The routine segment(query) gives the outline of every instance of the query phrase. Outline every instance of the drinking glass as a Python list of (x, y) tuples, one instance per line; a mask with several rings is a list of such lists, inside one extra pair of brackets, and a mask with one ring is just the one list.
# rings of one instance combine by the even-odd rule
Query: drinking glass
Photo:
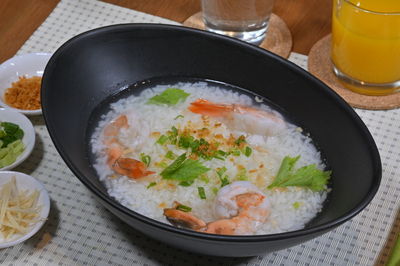
[(213, 32), (237, 38), (250, 43), (258, 45), (263, 41), (267, 33), (269, 21), (272, 11), (274, 0), (202, 0), (202, 9), (203, 19), (206, 29)]
[(397, 91), (400, 87), (400, 0), (333, 0), (332, 33), (332, 42), (331, 57), (333, 65), (333, 69), (336, 75), (345, 87), (357, 93), (371, 95), (386, 95)]

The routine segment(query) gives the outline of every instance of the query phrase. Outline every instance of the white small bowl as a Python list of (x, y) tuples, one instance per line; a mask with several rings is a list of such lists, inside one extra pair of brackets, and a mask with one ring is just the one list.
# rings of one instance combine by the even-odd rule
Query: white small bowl
[(50, 199), (48, 193), (42, 183), (30, 176), (23, 173), (11, 171), (0, 171), (0, 188), (4, 184), (9, 182), (13, 176), (15, 176), (18, 189), (21, 190), (27, 190), (30, 192), (36, 189), (40, 192), (38, 201), (38, 205), (42, 206), (40, 211), (39, 216), (40, 221), (38, 222), (30, 228), (29, 232), (24, 235), (16, 235), (11, 238), (12, 239), (4, 240), (1, 234), (0, 236), (0, 249), (10, 247), (25, 241), (31, 237), (38, 232), (40, 228), (44, 225), (49, 214), (50, 208)]
[(8, 170), (13, 168), (17, 166), (25, 160), (31, 153), (34, 147), (35, 143), (35, 131), (33, 126), (30, 120), (25, 116), (15, 111), (6, 109), (4, 108), (0, 108), (0, 122), (11, 122), (18, 125), (24, 131), (24, 135), (21, 141), (25, 144), (25, 149), (22, 154), (18, 156), (15, 162), (10, 165), (0, 168), (0, 171), (4, 170)]
[(42, 109), (32, 110), (25, 110), (14, 108), (6, 104), (4, 100), (4, 95), (7, 88), (11, 87), (12, 82), (18, 81), (19, 77), (22, 76), (30, 77), (35, 76), (42, 76), (46, 65), (50, 58), (52, 54), (48, 53), (32, 53), (28, 54), (25, 54), (13, 57), (9, 59), (0, 65), (0, 106), (17, 111), (26, 115), (39, 115), (42, 113)]

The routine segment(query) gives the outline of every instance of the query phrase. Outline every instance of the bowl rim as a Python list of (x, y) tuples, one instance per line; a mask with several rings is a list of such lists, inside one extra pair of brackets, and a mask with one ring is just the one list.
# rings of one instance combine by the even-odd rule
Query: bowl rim
[[(93, 193), (102, 201), (106, 203), (125, 215), (132, 217), (147, 225), (178, 234), (203, 240), (222, 242), (264, 242), (288, 239), (310, 235), (330, 230), (340, 225), (354, 217), (368, 205), (375, 195), (378, 189), (381, 180), (382, 170), (380, 155), (373, 138), (366, 126), (357, 114), (340, 96), (321, 81), (305, 70), (291, 62), (275, 54), (251, 44), (229, 37), (206, 31), (177, 25), (144, 23), (122, 23), (93, 29), (79, 34), (65, 42), (53, 55), (47, 64), (43, 78), (42, 87), (46, 82), (48, 78), (46, 74), (50, 69), (54, 67), (54, 63), (63, 52), (78, 41), (111, 31), (142, 30), (171, 30), (183, 33), (195, 34), (219, 42), (244, 48), (252, 51), (272, 58), (292, 71), (296, 72), (312, 82), (318, 84), (321, 89), (326, 95), (334, 100), (342, 109), (345, 113), (351, 117), (370, 144), (370, 153), (375, 163), (373, 176), (375, 177), (368, 193), (359, 204), (337, 219), (320, 225), (293, 231), (273, 234), (255, 235), (242, 235), (238, 236), (209, 234), (186, 229), (178, 228), (142, 215), (122, 205), (106, 193), (100, 192), (92, 183), (87, 180), (77, 167), (74, 166), (65, 152), (59, 148), (61, 146), (53, 132), (54, 132), (45, 110), (43, 114), (50, 136), (54, 143), (56, 148), (65, 162), (77, 178)], [(41, 102), (43, 107), (44, 101)]]
[[(30, 52), (32, 53), (27, 53), (13, 56), (0, 64), (0, 71), (8, 67), (8, 65), (14, 61), (19, 61), (24, 60), (29, 57), (37, 57), (35, 56), (43, 57), (47, 57), (49, 61), (50, 57), (51, 59), (52, 53), (44, 52)], [(15, 108), (6, 104), (0, 97), (0, 107), (12, 110), (29, 116), (40, 115), (42, 114), (42, 108), (37, 109), (33, 110), (28, 110)], [(44, 71), (45, 67), (43, 70)]]
[(27, 240), (36, 234), (43, 226), (46, 222), (50, 212), (50, 198), (48, 193), (46, 189), (42, 183), (38, 180), (30, 175), (21, 172), (11, 171), (0, 171), (0, 175), (4, 174), (7, 175), (13, 175), (18, 176), (23, 179), (28, 179), (31, 183), (35, 183), (40, 190), (40, 195), (43, 196), (43, 215), (41, 216), (42, 220), (38, 222), (32, 228), (28, 233), (12, 241), (5, 242), (0, 244), (0, 249), (7, 248), (21, 243)]
[[(24, 130), (24, 136), (28, 136), (32, 139), (32, 144), (30, 145), (26, 145), (24, 150), (23, 153), (18, 156), (15, 162), (2, 168), (0, 168), (0, 171), (4, 171), (12, 169), (16, 167), (26, 160), (31, 154), (35, 146), (36, 139), (36, 135), (32, 122), (23, 114), (19, 112), (6, 108), (0, 107), (0, 114), (3, 112), (7, 112), (11, 114), (13, 116), (17, 117), (23, 121), (25, 122), (23, 122), (27, 127), (28, 131)], [(18, 124), (20, 127), (20, 123), (12, 122)]]

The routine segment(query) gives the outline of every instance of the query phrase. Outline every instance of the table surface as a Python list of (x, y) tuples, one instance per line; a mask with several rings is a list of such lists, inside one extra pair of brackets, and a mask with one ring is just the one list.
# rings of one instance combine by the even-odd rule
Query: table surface
[[(377, 111), (355, 109), (370, 131), (378, 147), (381, 157), (383, 169), (382, 181), (378, 191), (371, 203), (358, 215), (329, 233), (291, 248), (250, 258), (218, 258), (197, 255), (169, 247), (150, 239), (123, 223), (108, 212), (73, 174), (58, 154), (49, 135), (42, 116), (31, 117), (37, 136), (34, 150), (30, 157), (14, 170), (29, 174), (41, 181), (48, 191), (52, 201), (50, 215), (44, 227), (33, 237), (22, 244), (0, 251), (0, 265), (170, 265), (316, 265), (384, 265), (400, 231), (400, 166), (400, 109)], [(64, 42), (82, 32), (103, 26), (121, 23), (153, 23), (178, 24), (200, 9), (199, 2), (192, 0), (158, 0), (128, 1), (106, 0), (113, 4), (92, 0), (26, 0), (20, 1), (0, 0), (0, 62), (14, 55), (40, 51), (53, 52)], [(275, 13), (281, 16), (289, 26), (294, 38), (294, 52), (289, 56), (290, 61), (307, 70), (307, 56), (298, 53), (307, 54), (312, 45), (330, 31), (330, 2), (321, 8), (321, 4), (329, 0), (276, 0)]]
[[(0, 63), (14, 55), (32, 34), (43, 22), (56, 6), (59, 0), (26, 0), (22, 1), (8, 0), (0, 0)], [(331, 31), (331, 0), (309, 0), (305, 1), (287, 0), (275, 0), (274, 13), (280, 16), (287, 24), (292, 34), (293, 40), (293, 51), (299, 53), (307, 55), (313, 44)], [(132, 9), (165, 18), (181, 23), (193, 14), (200, 11), (200, 0), (106, 0), (105, 2)]]

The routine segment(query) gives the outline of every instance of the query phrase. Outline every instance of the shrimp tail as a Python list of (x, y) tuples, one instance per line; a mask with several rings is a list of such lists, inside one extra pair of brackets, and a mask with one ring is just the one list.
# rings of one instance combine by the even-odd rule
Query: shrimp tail
[(225, 116), (229, 114), (229, 113), (233, 111), (233, 107), (230, 105), (213, 103), (213, 102), (203, 99), (200, 98), (193, 102), (191, 104), (188, 108), (191, 112), (199, 114), (206, 115), (214, 117), (219, 116)]

